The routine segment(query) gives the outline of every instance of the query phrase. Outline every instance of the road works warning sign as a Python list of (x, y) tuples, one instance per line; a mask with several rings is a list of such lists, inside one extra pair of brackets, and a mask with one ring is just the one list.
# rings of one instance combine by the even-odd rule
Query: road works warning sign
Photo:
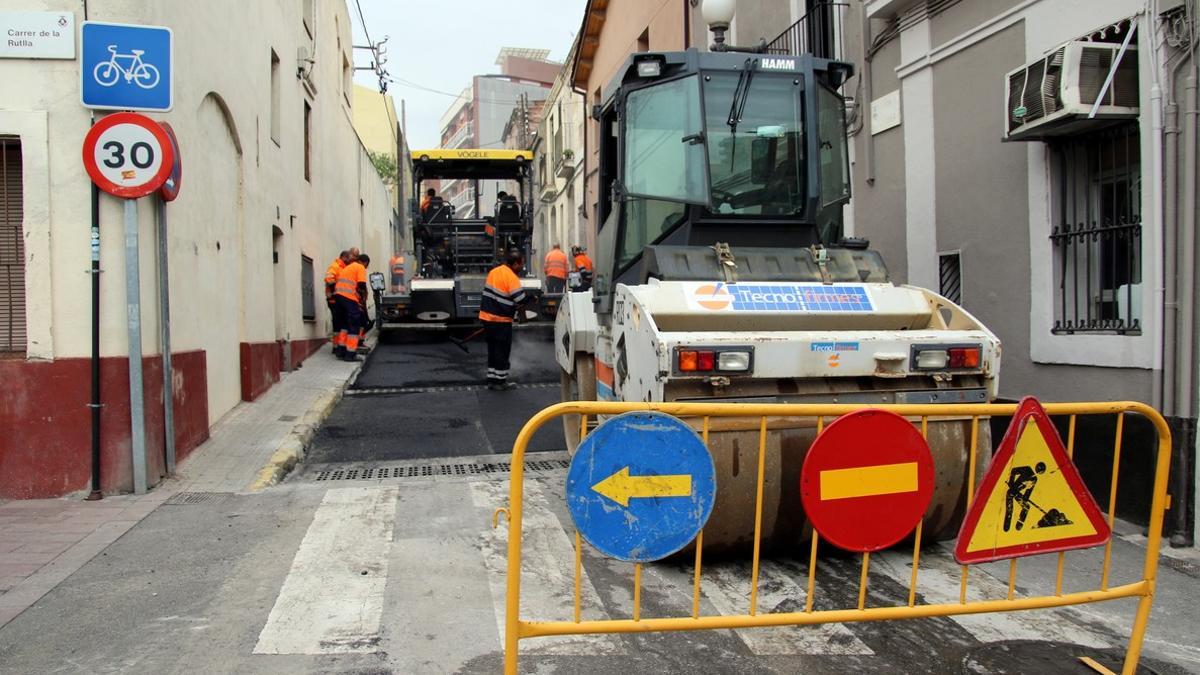
[(996, 455), (963, 522), (955, 549), (955, 558), (962, 564), (978, 563), (1042, 553), (1089, 547), (1105, 543), (1111, 535), (1110, 527), (1067, 454), (1055, 428), (1036, 399), (1028, 397), (1022, 400)]

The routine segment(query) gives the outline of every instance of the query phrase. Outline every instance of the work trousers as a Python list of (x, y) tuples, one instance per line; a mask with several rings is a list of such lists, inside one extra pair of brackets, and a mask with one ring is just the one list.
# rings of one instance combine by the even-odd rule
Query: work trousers
[(488, 353), (487, 366), (487, 380), (489, 384), (506, 382), (508, 378), (510, 366), (510, 358), (513, 335), (513, 324), (509, 322), (502, 322), (482, 321)]
[(566, 284), (566, 279), (558, 277), (548, 276), (546, 278), (546, 292), (552, 294), (558, 294), (564, 292)]
[(333, 336), (331, 341), (335, 349), (342, 345), (341, 337), (343, 329), (345, 328), (345, 317), (336, 295), (331, 295), (328, 300), (328, 304), (331, 314)]
[(338, 310), (342, 315), (343, 321), (339, 334), (340, 346), (348, 352), (352, 353), (357, 350), (360, 339), (360, 330), (365, 327), (365, 313), (360, 303), (339, 294), (336, 298)]

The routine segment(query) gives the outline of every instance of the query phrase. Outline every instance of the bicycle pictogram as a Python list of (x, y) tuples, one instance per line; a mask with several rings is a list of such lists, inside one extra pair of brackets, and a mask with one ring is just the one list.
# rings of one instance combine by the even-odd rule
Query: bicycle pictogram
[[(160, 77), (159, 71), (154, 65), (146, 63), (141, 59), (146, 50), (134, 49), (127, 54), (119, 54), (117, 45), (108, 45), (107, 49), (111, 55), (109, 60), (97, 64), (93, 71), (94, 80), (101, 86), (110, 87), (114, 85), (123, 77), (126, 83), (131, 82), (144, 89), (152, 89), (159, 83)], [(129, 66), (123, 66), (121, 61), (127, 61)]]

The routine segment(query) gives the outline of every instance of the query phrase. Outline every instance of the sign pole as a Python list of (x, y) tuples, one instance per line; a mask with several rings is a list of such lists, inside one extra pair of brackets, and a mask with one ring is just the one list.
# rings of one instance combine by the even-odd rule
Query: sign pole
[(131, 438), (134, 492), (139, 495), (147, 492), (147, 477), (145, 439), (145, 419), (141, 338), (139, 259), (137, 199), (124, 199), (125, 260), (129, 366)]
[(166, 470), (169, 476), (175, 473), (176, 454), (173, 412), (173, 376), (170, 325), (169, 286), (166, 201), (160, 197), (157, 201), (157, 230), (156, 235), (158, 247), (158, 289), (160, 304), (160, 340), (162, 360), (164, 420), (165, 442), (164, 446)]

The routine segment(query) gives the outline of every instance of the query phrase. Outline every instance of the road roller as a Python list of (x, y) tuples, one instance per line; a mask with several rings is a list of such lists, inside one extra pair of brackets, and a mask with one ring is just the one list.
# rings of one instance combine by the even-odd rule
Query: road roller
[[(554, 324), (556, 359), (561, 369), (562, 400), (911, 404), (987, 403), (996, 397), (1001, 350), (998, 338), (963, 308), (931, 290), (893, 283), (880, 252), (844, 232), (843, 209), (850, 197), (845, 101), (838, 91), (852, 72), (851, 64), (812, 55), (780, 56), (757, 51), (647, 52), (630, 55), (591, 113), (598, 125), (598, 189), (595, 269), (592, 290), (567, 294)], [(760, 419), (711, 419), (709, 446), (717, 470), (717, 499), (704, 531), (705, 550), (745, 548), (753, 540)], [(786, 550), (801, 546), (810, 533), (799, 496), (799, 473), (807, 451), (817, 434), (817, 419), (768, 419), (762, 529), (766, 546)], [(954, 537), (966, 507), (971, 420), (938, 418), (927, 425), (937, 484), (923, 525), (926, 541)], [(986, 421), (978, 426), (976, 470), (982, 475), (992, 448)], [(580, 439), (579, 415), (563, 417), (566, 446), (573, 453)]]

